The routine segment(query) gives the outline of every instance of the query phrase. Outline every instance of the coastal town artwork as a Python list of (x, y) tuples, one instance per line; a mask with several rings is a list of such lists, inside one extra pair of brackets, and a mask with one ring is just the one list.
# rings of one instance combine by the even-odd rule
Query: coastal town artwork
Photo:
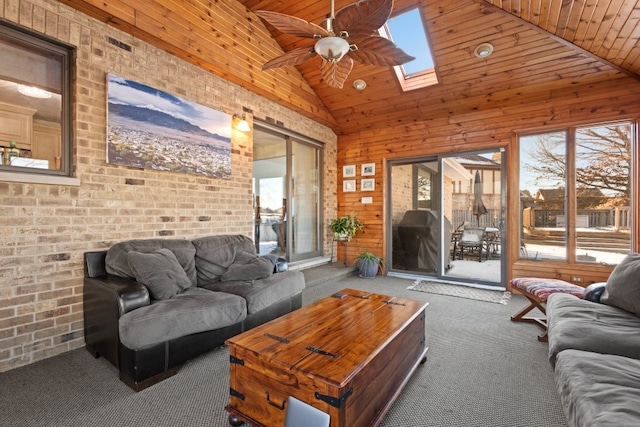
[(231, 179), (231, 115), (200, 105), (143, 84), (109, 73), (107, 77), (108, 83), (108, 108), (107, 163), (164, 171), (202, 175), (227, 179)]

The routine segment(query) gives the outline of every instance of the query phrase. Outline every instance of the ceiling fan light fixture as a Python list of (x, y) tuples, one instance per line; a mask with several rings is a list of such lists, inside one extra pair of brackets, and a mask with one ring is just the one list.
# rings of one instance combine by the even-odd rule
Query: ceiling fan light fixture
[(36, 87), (19, 84), (18, 83), (17, 88), (18, 92), (26, 96), (34, 98), (43, 99), (47, 99), (52, 97), (52, 93), (42, 89)]
[(315, 52), (321, 56), (325, 60), (329, 62), (337, 62), (350, 50), (350, 46), (347, 41), (339, 37), (330, 36), (328, 37), (324, 37), (317, 41), (314, 47)]
[(481, 43), (475, 48), (474, 52), (475, 56), (482, 59), (486, 58), (492, 54), (494, 50), (494, 46), (490, 43), (486, 42), (482, 43)]
[(361, 79), (355, 79), (353, 83), (353, 87), (357, 90), (361, 91), (365, 89), (367, 86), (367, 82)]

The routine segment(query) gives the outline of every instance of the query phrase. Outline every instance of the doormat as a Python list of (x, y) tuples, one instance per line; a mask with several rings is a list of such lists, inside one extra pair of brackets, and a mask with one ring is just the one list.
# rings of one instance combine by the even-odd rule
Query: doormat
[(477, 300), (506, 305), (511, 297), (511, 292), (476, 288), (468, 286), (464, 286), (447, 283), (422, 280), (416, 280), (413, 284), (407, 287), (407, 289), (421, 292), (444, 295)]

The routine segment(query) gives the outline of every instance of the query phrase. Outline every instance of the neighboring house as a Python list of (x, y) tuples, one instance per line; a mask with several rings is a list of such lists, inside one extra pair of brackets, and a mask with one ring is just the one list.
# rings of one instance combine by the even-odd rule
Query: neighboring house
[(468, 171), (468, 175), (465, 179), (453, 182), (453, 208), (459, 210), (470, 210), (473, 197), (473, 187), (476, 172), (479, 172), (482, 183), (482, 199), (485, 206), (489, 211), (495, 214), (500, 211), (501, 175), (500, 152), (494, 154), (492, 159), (479, 155), (469, 155), (454, 157), (457, 163)]
[[(539, 189), (534, 196), (534, 200), (538, 208), (548, 210), (565, 210), (565, 189), (561, 187), (550, 189)], [(577, 195), (577, 210), (599, 207), (606, 203), (608, 199), (600, 189), (590, 188), (578, 188), (576, 193)]]

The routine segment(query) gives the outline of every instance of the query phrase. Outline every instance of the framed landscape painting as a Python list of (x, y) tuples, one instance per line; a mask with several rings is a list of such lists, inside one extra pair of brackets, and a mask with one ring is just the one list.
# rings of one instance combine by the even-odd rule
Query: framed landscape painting
[(361, 175), (364, 176), (371, 176), (375, 175), (375, 163), (370, 163), (366, 164), (362, 164), (361, 167)]
[(356, 169), (355, 165), (345, 165), (347, 166), (343, 166), (343, 176), (344, 178), (351, 177), (355, 177), (356, 175)]
[(116, 75), (108, 72), (107, 77), (108, 88), (107, 163), (157, 170), (202, 175), (227, 179), (231, 179), (231, 115), (191, 102), (170, 94)]
[(362, 179), (361, 182), (361, 191), (374, 191), (375, 189), (375, 179)]
[(356, 190), (356, 181), (354, 180), (344, 180), (343, 183), (343, 192), (355, 192)]

